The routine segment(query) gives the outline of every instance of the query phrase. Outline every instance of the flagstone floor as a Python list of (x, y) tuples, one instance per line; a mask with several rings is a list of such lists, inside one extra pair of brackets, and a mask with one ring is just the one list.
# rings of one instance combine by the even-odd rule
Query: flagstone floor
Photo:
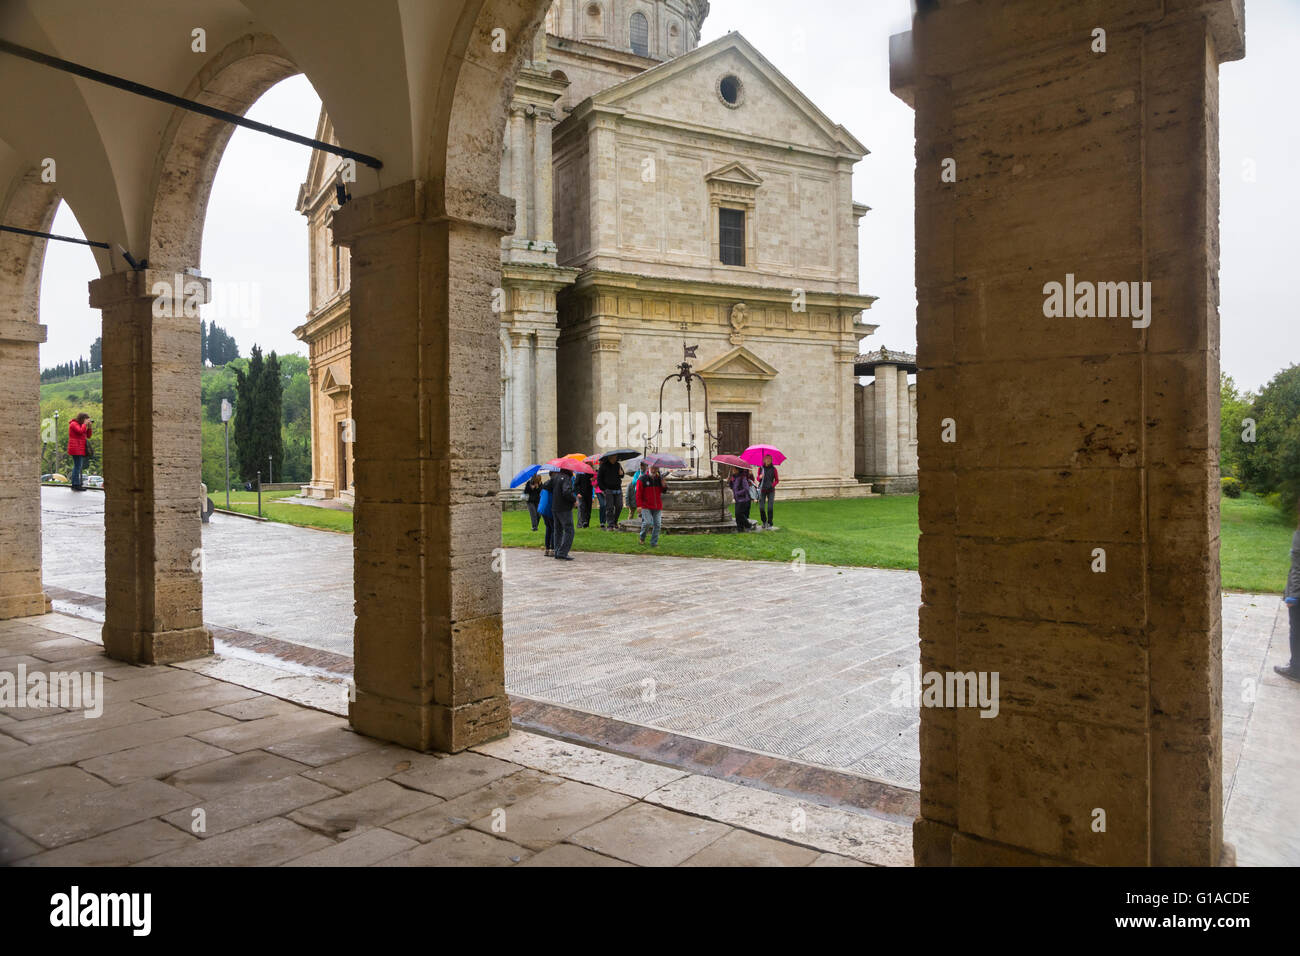
[[(918, 577), (908, 572), (711, 560), (580, 553), (571, 564), (545, 560), (538, 551), (511, 549), (504, 559), (507, 687), (511, 694), (756, 752), (842, 770), (914, 789), (918, 787), (917, 709), (904, 691), (916, 662)], [(352, 650), (351, 537), (218, 515), (204, 530), (206, 620), (211, 624), (258, 637), (258, 654), (227, 646), (224, 652), (312, 675), (322, 666), (346, 675)], [(1300, 766), (1292, 731), (1300, 717), (1300, 689), (1271, 673), (1287, 656), (1286, 619), (1276, 595), (1223, 595), (1225, 829), (1241, 864), (1300, 864)], [(102, 496), (43, 488), (46, 582), (75, 595), (103, 596)], [(236, 675), (236, 680), (301, 700), (329, 692), (335, 700), (317, 705), (336, 710), (341, 686), (282, 676), (257, 682)], [(94, 616), (93, 602), (56, 601), (56, 607)], [(233, 675), (232, 665), (209, 672), (218, 678)]]
[(93, 640), (97, 627), (87, 620), (57, 614), (0, 622), (0, 671), (102, 673), (104, 707), (97, 718), (64, 708), (13, 706), (0, 710), (0, 865), (63, 866), (109, 865), (476, 866), (816, 866), (909, 865), (910, 826), (871, 814), (821, 805), (521, 732), (453, 756), (426, 755), (351, 733), (344, 719), (178, 667), (136, 667), (109, 660)]

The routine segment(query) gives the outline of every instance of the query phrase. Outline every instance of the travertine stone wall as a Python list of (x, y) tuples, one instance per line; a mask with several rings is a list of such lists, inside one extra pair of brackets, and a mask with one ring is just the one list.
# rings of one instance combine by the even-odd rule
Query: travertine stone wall
[[(42, 440), (39, 410), (39, 345), (46, 340), (46, 327), (38, 323), (40, 279), (46, 240), (10, 233), (0, 234), (0, 410), (0, 560), (0, 619), (45, 613), (50, 607), (42, 586), (40, 475)], [(59, 200), (52, 185), (43, 184), (34, 169), (21, 178), (3, 209), (3, 223), (47, 232)]]
[(112, 274), (90, 282), (90, 306), (102, 309), (104, 428), (96, 432), (104, 457), (106, 618), (103, 630), (104, 649), (111, 657), (135, 663), (158, 664), (211, 654), (212, 638), (203, 625), (201, 527), (198, 503), (200, 484), (200, 332), (197, 305), (207, 301), (210, 283), (194, 276), (147, 270)]
[[(973, 708), (921, 708), (921, 815), (914, 829), (918, 864), (1042, 863), (1214, 865), (1222, 854), (1221, 694), (1218, 548), (1217, 67), (1244, 54), (1240, 4), (1229, 0), (1006, 0), (940, 4), (892, 42), (893, 88), (916, 108), (917, 169), (918, 409), (921, 493), (921, 671), (999, 673), (1001, 710), (990, 720)], [(1120, 318), (1047, 318), (1044, 286), (1069, 274), (1084, 282), (1151, 282), (1150, 327)], [(941, 179), (944, 159), (956, 160), (956, 182)], [(1093, 50), (1095, 28), (1105, 29), (1106, 52)]]
[(352, 249), (353, 367), (358, 497), (355, 506), (355, 699), (349, 717), (359, 732), (416, 748), (454, 751), (505, 734), (509, 729), (501, 624), (501, 576), (492, 568), (493, 550), (501, 545), (497, 466), (500, 448), (499, 367), (488, 358), (499, 353), (498, 326), (491, 313), (492, 292), (500, 280), (500, 238), (511, 230), (512, 202), (500, 196), (462, 196), (461, 208), (449, 215), (436, 192), (415, 180), (349, 203), (335, 215), (335, 235)]

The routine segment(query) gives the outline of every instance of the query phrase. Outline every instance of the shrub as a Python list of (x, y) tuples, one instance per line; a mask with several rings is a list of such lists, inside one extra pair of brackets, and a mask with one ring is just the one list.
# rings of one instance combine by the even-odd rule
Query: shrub
[(1221, 479), (1221, 488), (1223, 496), (1230, 498), (1240, 498), (1242, 493), (1242, 484), (1239, 479), (1232, 477), (1225, 477)]

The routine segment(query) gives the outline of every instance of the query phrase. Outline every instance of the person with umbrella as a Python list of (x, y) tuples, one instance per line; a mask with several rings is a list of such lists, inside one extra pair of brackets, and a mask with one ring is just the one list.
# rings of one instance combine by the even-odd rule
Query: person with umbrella
[(784, 462), (786, 456), (773, 446), (763, 445), (756, 445), (748, 447), (741, 457), (746, 461), (759, 466), (758, 485), (758, 497), (760, 508), (760, 516), (763, 529), (771, 529), (774, 525), (774, 504), (775, 490), (779, 480), (776, 465)]
[(542, 491), (541, 471), (537, 471), (525, 482), (524, 495), (530, 516), (532, 531), (537, 532), (540, 515), (538, 508)]
[(622, 460), (640, 457), (630, 448), (606, 453), (600, 457), (596, 483), (601, 493), (601, 528), (616, 531), (622, 508), (622, 479), (626, 474), (622, 466)]
[(733, 467), (728, 483), (733, 493), (735, 518), (737, 530), (742, 532), (752, 530), (752, 524), (749, 520), (749, 513), (754, 494), (754, 483), (750, 472), (746, 469)]
[(551, 506), (554, 525), (554, 557), (561, 560), (573, 560), (569, 553), (575, 534), (573, 512), (578, 496), (573, 483), (572, 473), (592, 474), (592, 469), (582, 461), (571, 457), (550, 462), (557, 470), (551, 478)]

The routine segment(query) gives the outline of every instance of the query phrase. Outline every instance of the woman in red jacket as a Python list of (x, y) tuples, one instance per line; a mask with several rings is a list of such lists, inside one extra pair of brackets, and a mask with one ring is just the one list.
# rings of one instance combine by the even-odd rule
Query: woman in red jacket
[(72, 490), (82, 491), (82, 477), (87, 455), (87, 442), (92, 433), (92, 420), (87, 413), (82, 412), (69, 422), (69, 434), (67, 452), (73, 461), (73, 469), (71, 477), (71, 484)]

